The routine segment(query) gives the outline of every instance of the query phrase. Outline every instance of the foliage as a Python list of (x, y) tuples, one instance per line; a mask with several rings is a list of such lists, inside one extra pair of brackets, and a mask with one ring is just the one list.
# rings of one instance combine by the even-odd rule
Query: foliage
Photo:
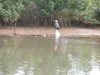
[[(54, 16), (53, 19), (54, 18), (56, 17), (54, 15), (57, 14), (55, 15), (60, 16), (56, 18), (60, 18), (60, 21), (62, 18), (62, 20), (66, 20), (64, 19), (69, 20), (64, 16), (67, 16), (70, 20), (73, 19), (81, 20), (85, 22), (89, 22), (92, 23), (99, 22), (100, 24), (100, 0), (0, 0), (0, 18), (2, 18), (5, 23), (12, 23), (18, 21), (18, 19), (20, 19), (22, 15), (26, 13), (24, 12), (26, 9), (26, 12), (30, 12), (29, 13), (31, 12), (27, 10), (30, 9), (28, 7), (29, 5), (33, 5), (32, 8), (35, 7), (37, 10), (33, 12), (31, 9), (32, 13), (30, 14), (26, 14), (25, 17), (26, 19), (26, 16), (30, 16), (36, 12), (35, 14), (35, 18), (34, 15), (31, 21), (34, 21), (35, 23), (35, 24), (39, 22), (43, 23), (44, 21), (42, 20), (45, 20), (45, 22), (47, 21), (47, 17), (51, 18), (51, 23), (52, 25), (52, 16)], [(44, 17), (43, 18), (43, 19), (40, 19), (40, 16)], [(61, 15), (58, 14), (61, 13)], [(65, 21), (61, 21), (63, 22)]]
[(25, 10), (25, 5), (27, 5), (27, 0), (26, 1), (24, 0), (1, 0), (2, 5), (1, 3), (0, 6), (1, 8), (2, 6), (2, 10), (0, 7), (1, 11), (0, 9), (0, 14), (3, 18), (3, 19), (7, 24), (7, 22), (12, 23), (17, 21), (20, 17), (23, 10)]
[(96, 19), (100, 21), (100, 8), (99, 8), (95, 11), (95, 15)]
[(2, 9), (3, 5), (0, 3), (0, 12)]
[(67, 10), (68, 8), (67, 14), (72, 17), (74, 18), (81, 19), (85, 21), (92, 22), (90, 23), (97, 22), (96, 16), (97, 17), (99, 17), (99, 13), (100, 13), (98, 8), (100, 7), (100, 1), (99, 0), (93, 1), (95, 0), (68, 0), (68, 5)]
[(40, 12), (41, 13), (44, 15), (48, 16), (54, 13), (55, 12), (61, 11), (64, 7), (64, 3), (65, 5), (64, 1), (66, 0), (35, 0), (35, 4), (37, 5)]
[(95, 13), (95, 17), (99, 22), (100, 20), (100, 1), (96, 2), (96, 8)]

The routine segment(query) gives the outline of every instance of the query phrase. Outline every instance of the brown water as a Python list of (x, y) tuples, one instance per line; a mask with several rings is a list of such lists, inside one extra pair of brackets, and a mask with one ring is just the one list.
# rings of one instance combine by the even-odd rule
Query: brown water
[(0, 75), (89, 75), (92, 73), (90, 72), (95, 72), (95, 75), (98, 75), (97, 72), (99, 73), (100, 67), (100, 39), (79, 38), (60, 38), (59, 40), (55, 40), (55, 38), (53, 37), (45, 37), (47, 38), (39, 37), (0, 37)]

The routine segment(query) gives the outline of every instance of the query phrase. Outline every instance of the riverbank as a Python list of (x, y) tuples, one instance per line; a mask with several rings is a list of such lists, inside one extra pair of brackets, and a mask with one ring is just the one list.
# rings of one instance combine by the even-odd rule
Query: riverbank
[[(41, 36), (46, 37), (47, 36), (51, 36), (55, 34), (55, 29), (51, 27), (45, 28), (47, 27), (16, 27), (15, 30), (15, 34), (14, 31), (14, 27), (7, 27), (5, 28), (0, 28), (0, 35), (3, 36), (14, 36), (12, 35), (21, 36)], [(100, 38), (100, 28), (62, 28), (58, 31), (60, 32), (62, 37), (93, 37)]]

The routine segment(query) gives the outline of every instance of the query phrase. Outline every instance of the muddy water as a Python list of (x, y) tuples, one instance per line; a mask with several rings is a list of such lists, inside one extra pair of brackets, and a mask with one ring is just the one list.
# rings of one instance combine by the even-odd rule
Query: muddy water
[(53, 37), (45, 37), (47, 38), (39, 37), (0, 37), (0, 75), (91, 75), (94, 73), (97, 75), (100, 73), (100, 39), (78, 38), (61, 38), (57, 40)]

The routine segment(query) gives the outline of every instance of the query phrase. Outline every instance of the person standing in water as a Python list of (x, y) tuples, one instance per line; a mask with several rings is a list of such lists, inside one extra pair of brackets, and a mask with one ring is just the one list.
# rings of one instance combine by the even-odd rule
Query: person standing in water
[(58, 24), (58, 20), (55, 20), (55, 29), (57, 29), (57, 31), (60, 27), (59, 22)]
[(55, 28), (56, 30), (55, 35), (58, 39), (60, 36), (60, 34), (58, 30), (60, 27), (59, 22), (58, 24), (58, 20), (55, 20)]
[(54, 25), (56, 30), (55, 33), (55, 51), (57, 51), (59, 42), (60, 35), (61, 36), (58, 30), (60, 27), (59, 22), (58, 24), (58, 20), (55, 20), (55, 24)]

